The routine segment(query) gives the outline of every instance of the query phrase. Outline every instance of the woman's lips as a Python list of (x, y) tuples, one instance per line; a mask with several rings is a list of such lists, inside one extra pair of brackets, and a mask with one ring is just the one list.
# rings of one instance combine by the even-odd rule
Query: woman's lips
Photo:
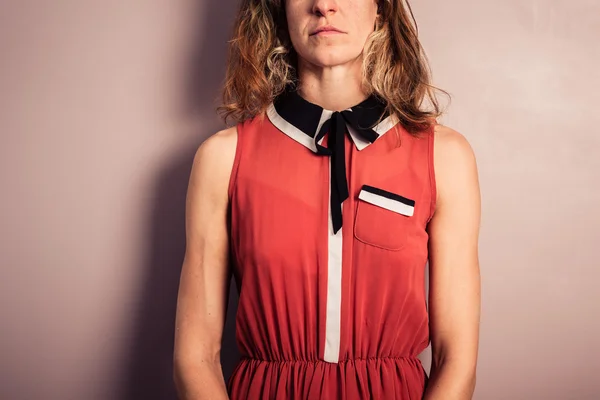
[(332, 35), (341, 34), (342, 32), (335, 30), (323, 30), (318, 32), (317, 32), (313, 35), (318, 36), (327, 36)]
[(337, 34), (344, 33), (335, 27), (331, 25), (326, 25), (328, 26), (324, 26), (317, 28), (317, 30), (311, 34), (311, 36), (316, 35), (332, 35)]

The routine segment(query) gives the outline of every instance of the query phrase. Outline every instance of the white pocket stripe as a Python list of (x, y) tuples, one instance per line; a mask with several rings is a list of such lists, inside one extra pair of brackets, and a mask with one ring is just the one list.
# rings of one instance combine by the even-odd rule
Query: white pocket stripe
[(400, 214), (408, 216), (413, 216), (414, 212), (414, 207), (403, 203), (397, 200), (392, 199), (376, 194), (370, 192), (362, 189), (359, 194), (359, 199), (381, 207)]

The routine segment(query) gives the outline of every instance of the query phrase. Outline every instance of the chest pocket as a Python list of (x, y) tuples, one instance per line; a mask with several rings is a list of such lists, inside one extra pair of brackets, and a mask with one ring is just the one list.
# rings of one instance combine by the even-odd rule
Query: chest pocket
[(407, 241), (407, 236), (413, 224), (415, 201), (393, 192), (367, 185), (363, 185), (359, 193), (354, 226), (354, 237), (364, 243), (385, 249), (397, 251), (403, 248)]

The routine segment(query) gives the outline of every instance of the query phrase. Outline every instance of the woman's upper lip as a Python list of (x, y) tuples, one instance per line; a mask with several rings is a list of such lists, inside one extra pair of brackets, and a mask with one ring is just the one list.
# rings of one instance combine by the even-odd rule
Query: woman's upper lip
[(312, 32), (311, 35), (313, 35), (323, 31), (334, 31), (338, 32), (343, 33), (342, 31), (335, 27), (331, 25), (327, 25), (319, 27)]

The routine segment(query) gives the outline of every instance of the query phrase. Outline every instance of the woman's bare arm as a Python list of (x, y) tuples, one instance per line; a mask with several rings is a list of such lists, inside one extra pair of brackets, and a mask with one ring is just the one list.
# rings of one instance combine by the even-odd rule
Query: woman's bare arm
[(186, 202), (186, 249), (180, 278), (176, 312), (174, 354), (174, 379), (179, 398), (183, 400), (224, 400), (228, 398), (220, 361), (220, 352), (223, 329), (226, 313), (231, 273), (228, 268), (227, 193), (237, 142), (237, 129), (233, 127), (218, 132), (205, 140), (196, 151), (189, 181)]
[(478, 241), (480, 218), (480, 194), (475, 156), (467, 140), (460, 133), (439, 124), (436, 128), (434, 159), (438, 198), (436, 210), (428, 228), (430, 236), (430, 281), (429, 304), (432, 350), (433, 357), (430, 380), (423, 400), (471, 400), (475, 388), (480, 312), (480, 279), (478, 255)]

